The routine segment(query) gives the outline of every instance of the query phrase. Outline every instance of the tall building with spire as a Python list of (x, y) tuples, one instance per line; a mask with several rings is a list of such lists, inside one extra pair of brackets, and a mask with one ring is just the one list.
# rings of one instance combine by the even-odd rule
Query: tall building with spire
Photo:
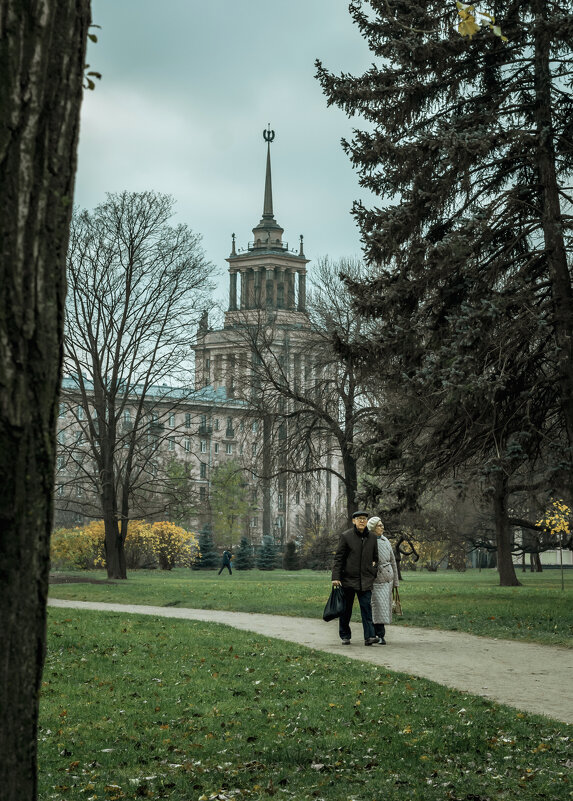
[(250, 323), (258, 324), (267, 316), (276, 325), (300, 329), (309, 328), (306, 312), (306, 266), (308, 262), (303, 251), (303, 236), (300, 235), (298, 248), (292, 249), (283, 240), (284, 230), (274, 217), (270, 147), (275, 135), (270, 126), (263, 133), (267, 146), (263, 209), (261, 220), (252, 230), (253, 238), (244, 249), (237, 249), (234, 233), (232, 237), (231, 253), (226, 260), (229, 265), (229, 302), (223, 330), (210, 330), (206, 315), (199, 327), (196, 348), (195, 384), (197, 389), (210, 385), (216, 388), (225, 387), (229, 397), (233, 397), (237, 373), (237, 344), (236, 329)]
[[(267, 148), (262, 217), (252, 230), (253, 237), (244, 248), (238, 248), (233, 234), (230, 254), (227, 259), (229, 280), (229, 301), (222, 329), (212, 330), (205, 315), (198, 329), (195, 347), (195, 390), (211, 387), (217, 392), (224, 393), (228, 402), (243, 400), (257, 432), (255, 440), (258, 445), (255, 474), (259, 485), (262, 534), (273, 533), (283, 541), (292, 537), (308, 518), (310, 504), (304, 504), (304, 488), (292, 491), (294, 479), (292, 471), (280, 470), (286, 459), (280, 448), (286, 446), (286, 424), (278, 425), (270, 410), (265, 410), (257, 396), (257, 371), (253, 364), (259, 357), (252, 346), (255, 339), (261, 339), (262, 330), (273, 333), (263, 335), (286, 376), (294, 382), (309, 369), (303, 354), (305, 337), (310, 329), (306, 308), (306, 280), (308, 259), (304, 255), (302, 234), (295, 249), (283, 240), (284, 230), (276, 220), (273, 205), (271, 146), (276, 134), (269, 127), (263, 133)], [(308, 488), (310, 480), (301, 483)]]

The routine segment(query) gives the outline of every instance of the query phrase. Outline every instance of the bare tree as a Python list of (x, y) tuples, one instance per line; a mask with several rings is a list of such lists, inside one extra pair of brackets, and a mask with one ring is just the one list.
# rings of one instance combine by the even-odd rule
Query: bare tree
[(358, 277), (362, 270), (360, 262), (348, 260), (336, 262), (325, 259), (318, 264), (308, 301), (308, 327), (303, 329), (278, 320), (272, 312), (259, 312), (256, 318), (249, 311), (241, 328), (244, 348), (251, 356), (250, 364), (242, 372), (246, 377), (246, 385), (236, 387), (255, 414), (265, 420), (262, 438), (262, 455), (259, 465), (263, 482), (273, 476), (288, 476), (297, 483), (318, 475), (327, 475), (326, 491), (328, 496), (331, 479), (341, 483), (345, 492), (347, 514), (350, 519), (355, 507), (358, 485), (358, 466), (363, 445), (370, 437), (369, 422), (376, 411), (363, 387), (352, 356), (341, 355), (334, 347), (337, 341), (352, 341), (367, 324), (351, 311), (348, 293), (340, 277), (341, 273)]
[[(173, 198), (152, 192), (112, 194), (92, 212), (80, 211), (73, 216), (68, 257), (69, 288), (64, 364), (74, 380), (80, 402), (75, 416), (82, 440), (75, 443), (75, 462), (79, 481), (91, 481), (98, 498), (104, 522), (107, 570), (110, 577), (125, 578), (124, 544), (132, 503), (147, 496), (158, 477), (155, 456), (162, 440), (173, 435), (167, 422), (185, 399), (185, 390), (175, 389), (189, 373), (191, 353), (189, 332), (205, 302), (211, 271), (200, 246), (200, 237), (184, 225), (172, 226)], [(76, 447), (87, 442), (88, 453)]]
[(41, 3), (22, 3), (18, 0), (4, 0), (0, 6), (0, 59), (2, 120), (0, 130), (0, 384), (2, 398), (0, 408), (0, 628), (3, 640), (0, 673), (0, 787), (4, 801), (31, 801), (37, 797), (37, 738), (38, 696), (44, 659), (49, 559), (49, 539), (52, 523), (56, 415), (60, 379), (65, 291), (65, 257), (74, 181), (86, 44), (91, 10), (88, 0), (45, 0)]

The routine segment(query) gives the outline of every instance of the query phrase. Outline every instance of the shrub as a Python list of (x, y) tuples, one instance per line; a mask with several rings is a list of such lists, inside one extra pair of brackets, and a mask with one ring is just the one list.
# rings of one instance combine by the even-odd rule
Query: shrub
[(269, 535), (264, 535), (257, 554), (256, 567), (261, 570), (273, 570), (276, 568), (277, 548), (273, 537)]
[(158, 558), (159, 566), (162, 570), (170, 570), (176, 566), (182, 566), (191, 567), (200, 552), (195, 534), (167, 521), (155, 522), (150, 528), (150, 540), (154, 555)]
[(233, 563), (233, 567), (239, 570), (249, 570), (253, 568), (254, 562), (253, 547), (246, 536), (242, 536), (238, 549), (237, 549)]
[(193, 569), (212, 569), (219, 566), (220, 558), (215, 546), (212, 530), (209, 523), (206, 522), (199, 534), (199, 546), (198, 553), (192, 565)]
[[(199, 551), (195, 534), (167, 521), (158, 522), (151, 524), (143, 519), (129, 522), (125, 546), (126, 565), (128, 569), (157, 566), (165, 570), (169, 570), (176, 566), (190, 566), (197, 557)], [(105, 537), (103, 521), (94, 521), (84, 526), (71, 529), (59, 529), (53, 533), (51, 544), (51, 557), (52, 565), (57, 568), (88, 569), (105, 566)]]
[(88, 570), (103, 566), (105, 562), (104, 551), (104, 538), (103, 521), (94, 521), (86, 526), (69, 529), (58, 529), (52, 532), (50, 554), (52, 568), (60, 568)]
[(283, 558), (283, 567), (287, 570), (296, 570), (300, 569), (299, 556), (295, 542), (291, 540), (292, 541), (287, 542)]

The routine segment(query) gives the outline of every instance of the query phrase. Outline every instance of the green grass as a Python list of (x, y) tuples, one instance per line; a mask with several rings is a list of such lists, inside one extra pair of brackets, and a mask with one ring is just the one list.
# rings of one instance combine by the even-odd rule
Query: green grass
[[(446, 571), (437, 573), (407, 572), (400, 588), (404, 617), (394, 619), (395, 624), (463, 631), (479, 635), (573, 647), (573, 571), (565, 572), (565, 591), (560, 590), (560, 571), (552, 570), (540, 574), (518, 573), (523, 586), (514, 588), (501, 588), (496, 570), (469, 570), (465, 574)], [(88, 583), (52, 584), (49, 597), (80, 600), (242, 611), (320, 618), (330, 587), (330, 575), (325, 572), (301, 571), (234, 571), (233, 575), (178, 569), (171, 572), (153, 571), (132, 571), (126, 581), (97, 584)], [(87, 579), (105, 579), (105, 571), (87, 573), (66, 574)]]
[(48, 649), (41, 700), (39, 740), (40, 801), (112, 801), (149, 798), (195, 801), (207, 799), (266, 799), (270, 797), (333, 801), (403, 801), (410, 798), (431, 801), (567, 799), (573, 797), (568, 768), (573, 727), (524, 713), (423, 680), (223, 626), (134, 615), (50, 609), (48, 625)]

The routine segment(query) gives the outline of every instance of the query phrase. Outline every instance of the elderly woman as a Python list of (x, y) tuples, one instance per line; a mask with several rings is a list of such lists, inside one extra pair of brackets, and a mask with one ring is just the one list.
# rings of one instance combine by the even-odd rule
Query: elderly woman
[(392, 617), (392, 589), (399, 586), (398, 573), (395, 557), (391, 544), (387, 538), (383, 535), (384, 525), (379, 517), (373, 517), (368, 520), (367, 526), (370, 531), (376, 534), (379, 560), (377, 576), (374, 583), (372, 593), (372, 607), (374, 627), (380, 644), (385, 645), (385, 625), (391, 623)]

